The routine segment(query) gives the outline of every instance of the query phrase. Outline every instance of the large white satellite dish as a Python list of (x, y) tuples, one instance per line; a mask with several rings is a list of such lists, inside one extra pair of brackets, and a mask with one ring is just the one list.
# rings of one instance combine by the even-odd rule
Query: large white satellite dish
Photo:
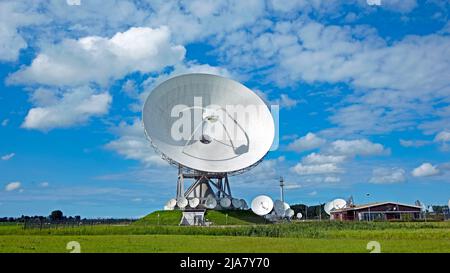
[[(194, 73), (174, 77), (162, 83), (154, 89), (146, 99), (142, 113), (142, 118), (145, 134), (161, 157), (179, 169), (179, 173), (177, 185), (177, 200), (182, 197), (190, 199), (194, 197), (199, 198), (201, 207), (207, 207), (206, 202), (211, 193), (218, 200), (225, 197), (233, 200), (228, 180), (228, 174), (238, 174), (244, 172), (257, 165), (264, 157), (271, 147), (275, 133), (275, 124), (268, 107), (257, 94), (238, 82), (215, 75)], [(188, 189), (184, 192), (184, 178), (196, 179)], [(216, 194), (210, 184), (214, 184), (218, 190)]]
[[(238, 82), (215, 75), (203, 74), (186, 74), (169, 79), (158, 86), (151, 92), (146, 101), (142, 113), (145, 132), (151, 142), (164, 157), (191, 169), (211, 173), (230, 173), (242, 170), (259, 162), (269, 150), (273, 142), (275, 130), (274, 121), (268, 108), (264, 102), (257, 94)], [(182, 117), (190, 122), (190, 128), (183, 128)]]
[(264, 195), (260, 195), (253, 199), (251, 206), (252, 211), (256, 214), (262, 216), (266, 215), (272, 211), (274, 205), (272, 199), (269, 197)]

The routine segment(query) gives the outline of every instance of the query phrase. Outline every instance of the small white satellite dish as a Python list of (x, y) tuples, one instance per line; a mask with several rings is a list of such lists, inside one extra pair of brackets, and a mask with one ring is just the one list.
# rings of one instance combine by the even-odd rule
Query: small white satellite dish
[(191, 208), (195, 208), (199, 205), (200, 201), (198, 198), (195, 197), (189, 200), (189, 205)]
[(283, 204), (284, 206), (285, 211), (286, 210), (290, 208), (290, 205), (288, 203), (284, 202)]
[(240, 209), (241, 208), (242, 209), (246, 209), (247, 206), (248, 208), (246, 201), (244, 199), (240, 199), (241, 205)]
[(288, 208), (285, 212), (285, 216), (289, 218), (292, 218), (293, 217), (295, 213), (294, 210), (293, 210), (290, 208)]
[(251, 204), (251, 208), (254, 213), (260, 216), (262, 216), (266, 215), (272, 211), (274, 205), (272, 199), (269, 197), (264, 195), (260, 195), (253, 199), (252, 203)]
[(219, 202), (221, 207), (223, 208), (227, 208), (230, 207), (231, 203), (231, 200), (229, 198), (225, 197), (224, 197), (222, 198), (221, 198)]
[(430, 204), (427, 208), (427, 210), (429, 213), (433, 213), (434, 211), (432, 206)]
[(174, 208), (172, 207), (168, 207), (167, 205), (163, 207), (165, 208), (164, 209), (165, 211), (174, 210)]
[(450, 200), (449, 198), (448, 205), (449, 210), (450, 208)]
[(177, 201), (177, 206), (180, 208), (185, 208), (188, 204), (188, 200), (184, 197), (180, 197)]
[(277, 215), (281, 217), (284, 217), (285, 213), (285, 209), (284, 202), (283, 202), (280, 200), (275, 200), (274, 205), (274, 210), (276, 214)]
[(333, 208), (336, 209), (342, 209), (346, 207), (347, 205), (347, 204), (346, 200), (339, 198), (334, 200), (333, 201)]
[(175, 199), (170, 199), (166, 204), (166, 206), (170, 208), (174, 208), (177, 204), (177, 200)]
[(334, 207), (333, 206), (333, 201), (329, 201), (331, 202), (327, 202), (324, 206), (324, 210), (326, 213), (326, 214), (330, 215), (331, 211)]
[(217, 200), (216, 199), (212, 197), (208, 197), (206, 200), (205, 205), (205, 207), (209, 209), (212, 209), (216, 208), (217, 204)]
[(242, 204), (240, 199), (237, 199), (233, 198), (232, 201), (232, 206), (237, 209), (241, 208)]
[(303, 213), (297, 213), (296, 217), (298, 218), (296, 219), (301, 219), (303, 215), (301, 214)]

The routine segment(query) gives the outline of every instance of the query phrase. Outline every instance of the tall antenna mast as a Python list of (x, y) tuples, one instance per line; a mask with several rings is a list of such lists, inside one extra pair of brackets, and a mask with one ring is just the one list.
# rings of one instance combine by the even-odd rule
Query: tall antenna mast
[(281, 197), (281, 201), (284, 202), (284, 179), (281, 175), (280, 178), (280, 189)]

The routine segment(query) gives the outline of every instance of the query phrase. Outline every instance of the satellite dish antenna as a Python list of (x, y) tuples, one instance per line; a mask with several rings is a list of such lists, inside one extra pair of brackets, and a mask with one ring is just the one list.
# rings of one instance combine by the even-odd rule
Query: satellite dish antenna
[(189, 205), (191, 208), (195, 208), (199, 205), (200, 201), (198, 198), (193, 198), (189, 200)]
[(232, 204), (234, 208), (239, 209), (240, 207), (241, 209), (242, 203), (240, 199), (233, 198), (232, 200)]
[(182, 209), (186, 207), (188, 204), (188, 200), (184, 197), (180, 197), (177, 201), (177, 206)]
[(288, 208), (285, 212), (286, 217), (291, 218), (293, 217), (295, 213), (294, 210), (293, 210), (290, 208)]
[(432, 206), (430, 204), (427, 208), (427, 210), (428, 212), (433, 213), (434, 211)]
[(338, 198), (338, 199), (333, 200), (333, 208), (336, 209), (342, 209), (346, 207), (347, 205), (347, 204), (346, 200)]
[(274, 205), (274, 210), (276, 214), (277, 215), (281, 217), (284, 217), (285, 215), (285, 209), (284, 202), (280, 200), (275, 200)]
[(167, 207), (170, 208), (174, 208), (177, 204), (177, 200), (175, 199), (170, 199), (166, 204)]
[(284, 202), (283, 204), (284, 206), (285, 211), (286, 210), (290, 208), (290, 205), (288, 203)]
[(450, 208), (450, 200), (449, 198), (448, 205), (449, 210)]
[(229, 208), (231, 204), (231, 200), (229, 198), (225, 197), (223, 198), (221, 198), (220, 201), (220, 206), (223, 208)]
[[(177, 198), (184, 197), (189, 198), (196, 197), (200, 199), (202, 207), (208, 195), (213, 193), (216, 198), (226, 197), (232, 199), (228, 176), (244, 172), (257, 165), (268, 152), (274, 139), (275, 131), (275, 125), (268, 107), (258, 95), (243, 85), (235, 81), (214, 75), (194, 73), (174, 77), (158, 85), (148, 96), (143, 107), (142, 117), (145, 133), (151, 144), (163, 159), (178, 167), (179, 171), (177, 187)], [(190, 188), (184, 192), (184, 178), (196, 179)], [(212, 189), (211, 182), (220, 190), (216, 195)]]
[(331, 210), (334, 208), (333, 205), (333, 201), (329, 201), (331, 202), (327, 202), (324, 206), (324, 210), (327, 215), (330, 215), (331, 214)]
[(164, 209), (165, 211), (174, 210), (174, 208), (172, 207), (168, 207), (167, 205), (163, 207), (165, 208)]
[(267, 196), (263, 195), (260, 195), (253, 199), (252, 203), (251, 204), (251, 208), (254, 213), (260, 216), (263, 216), (268, 214), (272, 211), (274, 204), (271, 198)]
[(213, 209), (217, 207), (217, 202), (215, 198), (211, 197), (207, 198), (205, 203), (205, 207), (209, 209)]
[(303, 215), (301, 214), (303, 213), (297, 213), (296, 217), (298, 218), (296, 219), (301, 219)]
[(247, 205), (246, 201), (244, 199), (240, 199), (241, 204), (240, 209), (245, 209), (245, 208)]

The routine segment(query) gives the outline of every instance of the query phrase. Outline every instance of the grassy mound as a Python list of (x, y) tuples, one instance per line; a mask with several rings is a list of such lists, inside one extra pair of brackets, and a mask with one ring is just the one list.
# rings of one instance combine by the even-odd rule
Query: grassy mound
[(260, 224), (264, 224), (265, 220), (261, 217), (256, 215), (250, 210), (225, 210), (221, 211), (213, 210), (208, 210), (206, 213), (206, 219), (211, 222), (215, 225), (245, 225)]
[(144, 217), (133, 223), (135, 225), (178, 225), (180, 222), (182, 216), (182, 212), (178, 210), (166, 211), (160, 210), (162, 211), (155, 211), (149, 214)]

